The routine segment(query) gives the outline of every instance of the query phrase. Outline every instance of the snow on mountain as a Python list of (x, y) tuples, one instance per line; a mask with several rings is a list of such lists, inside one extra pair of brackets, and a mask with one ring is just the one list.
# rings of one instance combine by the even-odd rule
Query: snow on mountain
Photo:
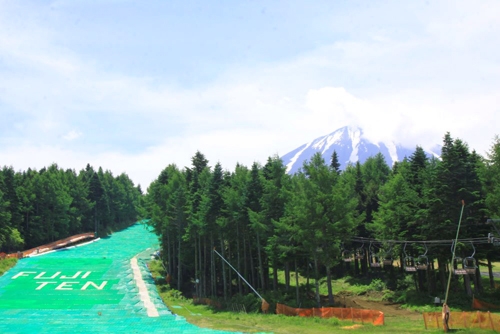
[[(297, 172), (303, 165), (304, 161), (309, 161), (316, 152), (321, 152), (323, 158), (327, 164), (330, 164), (332, 154), (335, 150), (342, 170), (350, 163), (363, 162), (370, 157), (375, 155), (380, 152), (384, 156), (387, 163), (390, 167), (395, 162), (411, 156), (415, 150), (417, 143), (411, 148), (405, 147), (393, 142), (385, 142), (373, 143), (363, 137), (363, 133), (360, 128), (350, 127), (343, 127), (325, 136), (319, 137), (308, 143), (303, 145), (284, 155), (282, 159), (287, 168), (287, 173), (292, 174)], [(426, 152), (430, 156), (440, 156), (440, 147), (436, 145), (436, 149)]]

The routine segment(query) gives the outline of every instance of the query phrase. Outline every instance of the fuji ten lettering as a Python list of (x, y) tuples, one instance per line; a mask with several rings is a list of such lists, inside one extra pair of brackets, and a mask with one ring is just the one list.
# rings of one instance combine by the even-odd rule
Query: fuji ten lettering
[(13, 280), (20, 279), (31, 279), (36, 280), (35, 284), (39, 285), (34, 290), (51, 289), (63, 291), (72, 290), (88, 290), (90, 289), (103, 290), (109, 281), (102, 281), (98, 283), (86, 279), (93, 273), (90, 271), (78, 271), (72, 275), (61, 275), (62, 272), (57, 272), (49, 274), (44, 271), (40, 272), (28, 271), (22, 271), (12, 277)]

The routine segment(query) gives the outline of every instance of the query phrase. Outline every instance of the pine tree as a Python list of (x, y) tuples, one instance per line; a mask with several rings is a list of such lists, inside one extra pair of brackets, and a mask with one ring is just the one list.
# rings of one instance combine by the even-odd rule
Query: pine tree
[(340, 174), (340, 167), (341, 165), (338, 160), (338, 156), (336, 151), (334, 150), (332, 154), (330, 166), (330, 168), (338, 174)]
[[(264, 178), (263, 185), (263, 194), (261, 199), (262, 211), (261, 222), (265, 227), (262, 240), (262, 247), (266, 249), (266, 253), (271, 263), (273, 271), (273, 289), (277, 289), (278, 277), (278, 269), (281, 265), (280, 260), (280, 255), (278, 250), (273, 243), (269, 243), (269, 239), (272, 235), (274, 227), (273, 222), (279, 221), (284, 214), (285, 210), (285, 197), (283, 196), (285, 184), (287, 183), (288, 177), (286, 173), (286, 167), (283, 163), (282, 159), (278, 156), (274, 156), (269, 158), (263, 169), (263, 174)], [(267, 271), (270, 267), (266, 266), (264, 268), (265, 279), (268, 277)], [(264, 287), (267, 287), (265, 282)]]
[(305, 205), (303, 209), (307, 214), (307, 219), (302, 227), (306, 229), (308, 224), (314, 235), (308, 236), (309, 249), (315, 265), (316, 287), (316, 296), (319, 307), (318, 265), (322, 264), (326, 268), (329, 303), (334, 304), (331, 280), (331, 269), (335, 263), (335, 259), (339, 257), (341, 241), (352, 235), (355, 227), (355, 209), (357, 201), (354, 195), (354, 179), (346, 177), (339, 177), (337, 173), (328, 168), (320, 154), (316, 153), (312, 158), (310, 162), (304, 163), (303, 170), (304, 175), (303, 182), (304, 197), (302, 201)]
[[(236, 270), (242, 274), (245, 261), (244, 241), (246, 230), (248, 223), (248, 217), (247, 208), (245, 207), (246, 191), (249, 180), (249, 171), (247, 167), (237, 164), (234, 172), (228, 178), (228, 185), (223, 189), (223, 194), (225, 213), (227, 220), (226, 234), (229, 234), (228, 238), (228, 242), (233, 241), (233, 245), (236, 249)], [(237, 277), (237, 285), (239, 294), (243, 294), (243, 283), (239, 275)]]
[[(459, 139), (453, 139), (450, 134), (446, 132), (443, 142), (441, 162), (437, 164), (436, 175), (432, 190), (432, 199), (429, 206), (429, 218), (424, 226), (424, 230), (428, 238), (438, 235), (444, 239), (451, 239), (455, 237), (458, 222), (460, 216), (462, 200), (466, 203), (464, 212), (463, 221), (471, 224), (475, 224), (484, 219), (482, 203), (481, 187), (477, 170), (477, 155), (470, 153), (467, 144)], [(445, 279), (444, 264), (448, 261), (449, 253), (443, 249), (438, 255), (441, 283), (445, 288)], [(463, 238), (471, 230), (463, 229), (460, 234)], [(470, 285), (466, 284), (467, 289), (471, 294)], [(463, 257), (471, 254), (456, 254)]]
[(498, 219), (500, 216), (500, 138), (497, 134), (494, 139), (492, 146), (487, 154), (486, 165), (483, 174), (484, 186), (487, 196), (486, 194), (485, 204), (488, 210), (489, 217)]

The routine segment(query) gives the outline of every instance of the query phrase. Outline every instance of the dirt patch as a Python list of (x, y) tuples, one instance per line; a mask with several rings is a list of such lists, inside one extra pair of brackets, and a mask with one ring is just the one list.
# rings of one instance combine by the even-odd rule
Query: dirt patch
[(368, 299), (370, 297), (360, 296), (355, 296), (344, 294), (336, 296), (336, 300), (340, 305), (340, 307), (377, 310), (383, 312), (385, 317), (405, 317), (411, 319), (421, 319), (422, 315), (420, 313), (400, 308), (400, 304), (385, 302), (372, 301)]

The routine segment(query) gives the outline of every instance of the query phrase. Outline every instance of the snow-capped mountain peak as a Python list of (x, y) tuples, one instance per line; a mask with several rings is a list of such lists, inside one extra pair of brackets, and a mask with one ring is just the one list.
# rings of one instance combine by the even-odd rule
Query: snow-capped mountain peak
[[(345, 126), (325, 136), (319, 137), (308, 143), (300, 146), (283, 156), (282, 159), (287, 168), (287, 173), (292, 174), (298, 171), (303, 165), (304, 161), (309, 160), (316, 152), (320, 152), (327, 164), (330, 163), (333, 152), (336, 151), (342, 170), (346, 167), (348, 163), (354, 163), (358, 161), (362, 163), (368, 158), (375, 155), (379, 152), (383, 154), (388, 165), (392, 166), (394, 162), (402, 160), (405, 156), (408, 157), (414, 152), (418, 143), (413, 147), (404, 147), (394, 142), (384, 142), (374, 143), (363, 137), (363, 130), (357, 127), (349, 127)], [(439, 156), (439, 152), (426, 152), (430, 155)]]

